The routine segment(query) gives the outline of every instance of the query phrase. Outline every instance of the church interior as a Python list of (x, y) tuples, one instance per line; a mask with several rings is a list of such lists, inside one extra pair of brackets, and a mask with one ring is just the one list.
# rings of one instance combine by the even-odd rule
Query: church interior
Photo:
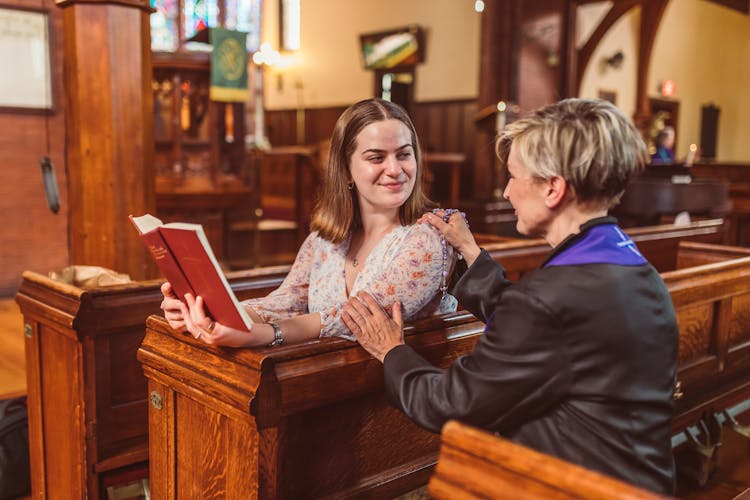
[[(30, 484), (18, 498), (625, 498), (662, 498), (616, 481), (502, 445), (494, 436), (452, 426), (441, 436), (424, 431), (386, 403), (380, 364), (355, 343), (336, 337), (274, 349), (215, 349), (175, 334), (160, 315), (162, 276), (127, 217), (151, 214), (166, 222), (200, 223), (231, 288), (240, 300), (263, 296), (280, 285), (309, 231), (337, 117), (351, 104), (374, 96), (403, 105), (418, 132), (424, 168), (423, 188), (438, 206), (465, 211), (478, 243), (516, 279), (541, 264), (550, 247), (516, 232), (514, 209), (502, 195), (507, 178), (494, 153), (497, 132), (527, 112), (570, 96), (609, 100), (631, 118), (654, 155), (661, 131), (674, 130), (673, 162), (648, 165), (612, 211), (667, 284), (677, 313), (680, 338), (672, 445), (678, 468), (677, 497), (695, 499), (750, 498), (750, 122), (750, 0), (119, 0), (4, 0), (0, 8), (0, 55), (6, 68), (0, 83), (1, 198), (5, 220), (0, 229), (0, 399), (27, 398)], [(472, 348), (484, 325), (465, 310), (444, 318), (427, 318), (406, 325), (406, 337), (430, 361), (443, 367)], [(221, 28), (239, 33), (240, 54), (217, 50)], [(239, 84), (218, 82), (214, 68), (233, 69), (242, 73)], [(93, 270), (89, 281), (64, 276)]]

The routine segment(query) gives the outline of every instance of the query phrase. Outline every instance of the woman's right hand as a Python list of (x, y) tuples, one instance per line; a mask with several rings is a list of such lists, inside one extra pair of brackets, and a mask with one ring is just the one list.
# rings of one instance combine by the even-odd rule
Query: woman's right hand
[(465, 219), (458, 213), (454, 212), (449, 216), (447, 221), (444, 220), (445, 214), (444, 210), (439, 210), (435, 213), (429, 212), (424, 214), (419, 220), (420, 223), (427, 222), (437, 229), (443, 236), (447, 242), (457, 250), (466, 261), (467, 265), (471, 266), (474, 261), (479, 255), (481, 251), (474, 238)]
[(164, 297), (160, 307), (164, 312), (164, 316), (172, 329), (183, 332), (188, 331), (185, 322), (184, 305), (176, 296), (169, 282), (164, 282), (161, 287), (161, 291)]

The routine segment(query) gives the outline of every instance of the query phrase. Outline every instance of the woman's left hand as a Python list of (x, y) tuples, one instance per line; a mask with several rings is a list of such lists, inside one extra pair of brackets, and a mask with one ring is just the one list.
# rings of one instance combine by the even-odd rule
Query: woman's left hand
[(387, 353), (393, 348), (404, 343), (402, 311), (399, 301), (394, 303), (392, 309), (392, 317), (388, 316), (373, 297), (368, 292), (358, 292), (356, 296), (349, 299), (344, 306), (342, 313), (342, 318), (345, 324), (357, 338), (361, 346), (382, 363)]
[(211, 318), (206, 315), (203, 299), (199, 296), (195, 297), (191, 294), (185, 294), (187, 305), (181, 304), (183, 311), (183, 317), (186, 330), (195, 338), (199, 339), (206, 337), (202, 340), (206, 341), (212, 334), (217, 324)]
[[(186, 328), (192, 334), (194, 338), (198, 339), (209, 345), (216, 345), (230, 347), (249, 347), (263, 344), (260, 337), (249, 332), (235, 329), (220, 324), (214, 321), (205, 314), (205, 309), (202, 297), (198, 296), (194, 298), (191, 294), (186, 294), (187, 306), (182, 305), (186, 310), (184, 315)], [(270, 325), (262, 325), (262, 326), (270, 329)], [(273, 335), (271, 332), (271, 339)]]

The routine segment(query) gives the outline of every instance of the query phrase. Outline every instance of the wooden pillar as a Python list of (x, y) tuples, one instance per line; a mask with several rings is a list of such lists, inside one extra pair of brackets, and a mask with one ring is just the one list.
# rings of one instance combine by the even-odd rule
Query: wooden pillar
[(110, 3), (93, 0), (64, 0), (56, 4), (63, 9), (64, 71), (66, 126), (66, 159), (69, 187), (69, 239), (71, 263), (101, 266), (130, 274), (132, 279), (144, 279), (153, 273), (153, 268), (144, 248), (127, 218), (130, 213), (137, 215), (155, 210), (153, 151), (153, 133), (149, 15), (151, 11), (147, 0), (120, 0)]
[(647, 88), (652, 49), (660, 22), (669, 0), (650, 0), (641, 2), (641, 13), (638, 58), (638, 69), (636, 87), (636, 109), (634, 119), (636, 127), (644, 133), (647, 129), (651, 114), (649, 98)]
[[(494, 106), (498, 101), (517, 102), (519, 25), (521, 2), (517, 0), (486, 0), (481, 25), (478, 109), (482, 110), (489, 106)], [(484, 201), (492, 199), (494, 195), (493, 191), (497, 184), (495, 165), (494, 141), (496, 132), (493, 119), (488, 121), (486, 126), (478, 125), (475, 146), (475, 158), (473, 176), (473, 197), (475, 201)]]

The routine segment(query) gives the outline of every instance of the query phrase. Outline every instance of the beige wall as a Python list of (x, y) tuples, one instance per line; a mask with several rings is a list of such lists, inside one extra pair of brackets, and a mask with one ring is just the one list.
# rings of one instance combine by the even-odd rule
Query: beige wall
[(750, 123), (747, 119), (750, 114), (750, 102), (747, 97), (750, 87), (750, 73), (746, 70), (750, 62), (750, 16), (701, 0), (672, 0), (668, 6), (656, 39), (648, 82), (649, 90), (657, 88), (660, 81), (666, 79), (675, 80), (676, 90), (674, 98), (680, 101), (680, 108), (678, 156), (685, 154), (690, 143), (700, 144), (700, 111), (703, 104), (713, 103), (720, 108), (717, 155), (720, 160), (750, 160)]
[[(579, 97), (598, 98), (600, 90), (610, 91), (616, 93), (616, 105), (629, 116), (633, 116), (636, 106), (636, 91), (638, 36), (640, 17), (640, 8), (633, 8), (616, 22), (605, 35), (594, 52), (584, 72), (579, 93)], [(618, 51), (622, 51), (624, 55), (623, 64), (618, 68), (611, 68), (603, 62)], [(579, 11), (580, 15), (590, 14), (584, 11)]]
[[(297, 55), (298, 63), (283, 71), (279, 87), (278, 71), (269, 70), (265, 91), (267, 109), (294, 108), (300, 104), (310, 108), (350, 104), (372, 95), (374, 83), (372, 71), (363, 70), (359, 50), (359, 34), (390, 29), (414, 23), (420, 24), (426, 31), (426, 48), (425, 61), (416, 71), (415, 100), (422, 101), (476, 98), (478, 82), (480, 15), (473, 10), (473, 2), (453, 0), (303, 0), (301, 8), (301, 49)], [(277, 2), (264, 2), (263, 39), (278, 45), (278, 13), (275, 9)]]
[[(670, 98), (680, 102), (678, 157), (684, 157), (690, 144), (700, 142), (700, 111), (703, 104), (713, 103), (721, 109), (719, 123), (717, 159), (724, 161), (750, 161), (750, 88), (750, 16), (703, 0), (671, 0), (664, 14), (655, 42), (647, 85), (648, 96), (659, 97), (657, 90), (659, 82), (665, 79), (674, 80), (677, 92)], [(635, 110), (635, 64), (639, 13), (634, 9), (621, 19), (609, 32), (597, 50), (584, 74), (580, 95), (586, 97), (596, 97), (599, 89), (614, 90), (618, 95), (618, 106), (631, 116)], [(603, 71), (600, 66), (601, 59), (610, 55), (619, 49), (625, 53), (625, 63), (620, 70)]]

